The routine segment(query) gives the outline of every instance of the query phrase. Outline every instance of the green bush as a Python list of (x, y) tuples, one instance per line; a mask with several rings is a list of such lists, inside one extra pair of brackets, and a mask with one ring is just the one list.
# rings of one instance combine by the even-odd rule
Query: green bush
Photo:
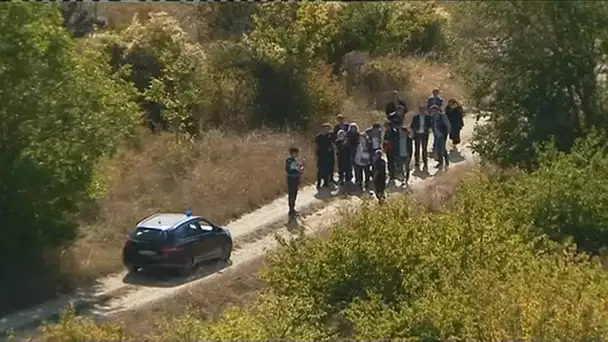
[(30, 300), (41, 292), (27, 287), (41, 287), (36, 283), (30, 282), (30, 277), (55, 270), (52, 266), (30, 269), (26, 265), (45, 265), (44, 257), (51, 250), (73, 240), (77, 233), (74, 216), (83, 200), (88, 197), (95, 166), (100, 157), (110, 154), (134, 128), (139, 112), (136, 104), (131, 101), (135, 89), (121, 80), (111, 78), (106, 55), (92, 52), (78, 55), (69, 34), (62, 26), (62, 19), (55, 6), (28, 6), (24, 4), (7, 4), (0, 8), (0, 73), (4, 82), (0, 98), (0, 180), (0, 220), (4, 226), (0, 238), (0, 273), (9, 275), (1, 283), (3, 309), (21, 303), (19, 294), (27, 293)]
[(206, 61), (207, 56), (200, 45), (192, 42), (176, 20), (164, 12), (150, 14), (148, 19), (142, 22), (136, 17), (127, 29), (117, 32), (110, 31), (91, 37), (84, 49), (100, 49), (108, 51), (112, 57), (111, 64), (114, 70), (120, 73), (127, 80), (133, 83), (139, 92), (139, 101), (141, 106), (147, 113), (147, 121), (152, 128), (156, 127), (169, 128), (194, 134), (204, 127), (206, 119), (205, 115), (210, 107), (212, 88)]
[(511, 2), (464, 2), (455, 16), (464, 19), (453, 23), (458, 35), (452, 50), (463, 66), (462, 75), (469, 83), (473, 95), (480, 103), (484, 98), (488, 103), (485, 108), (492, 111), (488, 125), (477, 133), (473, 142), (474, 149), (487, 159), (501, 165), (518, 165), (532, 169), (536, 167), (537, 155), (534, 144), (555, 139), (558, 149), (569, 152), (577, 138), (587, 135), (595, 128), (607, 129), (605, 96), (597, 82), (596, 67), (603, 64), (608, 50), (604, 39), (608, 33), (608, 6), (604, 3), (554, 1), (536, 2)]
[[(192, 312), (167, 323), (161, 335), (149, 338), (198, 340), (203, 339), (333, 339), (337, 338), (431, 340), (598, 340), (608, 338), (608, 314), (604, 309), (608, 302), (604, 289), (608, 284), (608, 276), (596, 261), (576, 251), (575, 246), (553, 242), (543, 234), (527, 234), (537, 231), (529, 211), (515, 212), (514, 198), (506, 194), (502, 186), (480, 172), (476, 177), (465, 182), (453, 207), (437, 212), (428, 212), (403, 198), (392, 200), (382, 207), (367, 202), (358, 214), (350, 216), (334, 227), (328, 239), (302, 237), (283, 244), (283, 248), (269, 255), (264, 278), (269, 283), (261, 297), (249, 310), (230, 309), (219, 322), (205, 324)], [(66, 323), (46, 327), (57, 336), (71, 336), (81, 328), (65, 328)], [(104, 335), (116, 332), (116, 327), (106, 326)]]
[(548, 151), (541, 152), (539, 168), (530, 174), (525, 174), (515, 177), (500, 185), (508, 202), (503, 208), (510, 211), (514, 219), (524, 225), (531, 221), (535, 229), (557, 240), (573, 239), (580, 248), (589, 252), (597, 252), (608, 246), (608, 214), (605, 209), (608, 205), (608, 159), (606, 155), (606, 146), (601, 136), (594, 135), (577, 143), (570, 154), (561, 153), (555, 148), (544, 148)]

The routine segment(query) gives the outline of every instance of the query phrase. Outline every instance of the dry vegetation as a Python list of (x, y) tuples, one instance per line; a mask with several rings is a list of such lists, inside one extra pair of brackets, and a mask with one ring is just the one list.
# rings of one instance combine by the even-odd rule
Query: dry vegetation
[[(198, 287), (192, 288), (166, 300), (134, 310), (121, 313), (111, 318), (110, 321), (119, 323), (127, 329), (129, 333), (134, 333), (141, 336), (152, 333), (171, 317), (175, 317), (187, 311), (200, 315), (202, 319), (214, 321), (220, 317), (226, 308), (235, 306), (246, 307), (255, 300), (266, 283), (260, 277), (260, 272), (265, 266), (265, 258), (262, 257), (252, 261), (248, 264), (237, 269), (228, 271), (216, 281), (211, 283), (205, 283)], [(463, 179), (470, 175), (472, 166), (469, 162), (455, 167), (447, 174), (443, 174), (434, 179), (426, 186), (414, 194), (416, 200), (424, 206), (432, 210), (438, 210), (444, 206), (450, 204), (454, 198)], [(321, 231), (316, 235), (325, 236), (327, 232)]]
[[(74, 284), (83, 284), (103, 275), (117, 270), (121, 267), (120, 250), (126, 233), (142, 218), (159, 211), (184, 211), (187, 207), (221, 224), (253, 210), (285, 193), (287, 187), (283, 181), (284, 163), (287, 147), (294, 145), (299, 146), (310, 163), (314, 163), (314, 153), (312, 144), (313, 132), (307, 136), (262, 131), (241, 135), (213, 131), (194, 141), (177, 141), (174, 135), (168, 134), (158, 136), (145, 133), (136, 141), (123, 148), (117, 157), (102, 164), (100, 170), (107, 189), (104, 197), (84, 216), (82, 236), (70, 253), (65, 253), (62, 261), (63, 273), (69, 275)], [(412, 81), (411, 90), (406, 92), (408, 99), (426, 99), (431, 88), (437, 86), (442, 88), (446, 97), (462, 98), (466, 95), (461, 85), (451, 77), (447, 66), (432, 64), (420, 59), (411, 59), (406, 62), (411, 66)], [(355, 101), (349, 100), (344, 104), (343, 113), (350, 120), (357, 121), (362, 129), (384, 117), (383, 113), (359, 108)], [(312, 171), (305, 174), (305, 181), (311, 183), (316, 175)]]
[[(159, 104), (182, 103), (184, 108), (204, 108), (190, 114), (206, 123), (212, 121), (193, 142), (169, 133), (154, 135), (142, 130), (137, 136), (121, 146), (117, 155), (90, 165), (87, 172), (97, 165), (92, 191), (80, 189), (83, 193), (95, 193), (94, 201), (84, 204), (76, 220), (80, 229), (70, 228), (78, 237), (73, 245), (71, 237), (62, 242), (43, 248), (44, 272), (25, 272), (15, 275), (0, 299), (2, 310), (7, 311), (40, 301), (91, 283), (94, 279), (121, 269), (120, 252), (126, 233), (142, 218), (159, 211), (183, 211), (188, 208), (223, 224), (282, 195), (285, 191), (283, 163), (288, 146), (298, 145), (309, 162), (305, 182), (310, 183), (315, 176), (312, 140), (315, 132), (288, 131), (287, 127), (310, 127), (340, 112), (364, 129), (373, 123), (384, 120), (384, 114), (373, 109), (384, 104), (369, 103), (369, 98), (392, 89), (400, 89), (414, 110), (415, 102), (424, 101), (433, 87), (443, 88), (445, 97), (465, 98), (465, 94), (458, 81), (452, 78), (447, 66), (432, 63), (420, 58), (379, 57), (375, 77), (391, 79), (385, 85), (371, 91), (371, 95), (363, 91), (345, 101), (340, 111), (344, 81), (315, 71), (315, 67), (294, 73), (259, 75), (249, 70), (224, 69), (224, 65), (215, 60), (231, 59), (221, 49), (213, 50), (208, 43), (215, 38), (203, 37), (204, 11), (211, 9), (203, 5), (177, 4), (100, 4), (89, 4), (88, 10), (108, 20), (110, 35), (99, 34), (79, 41), (77, 46), (83, 60), (100, 67), (133, 67), (130, 63), (159, 59), (165, 64), (165, 77), (185, 80), (176, 94), (160, 91), (168, 98), (155, 99)], [(275, 108), (293, 108), (298, 110), (266, 110), (259, 121), (266, 123), (265, 115), (281, 121), (286, 113), (299, 113), (303, 107), (308, 111), (303, 117), (310, 121), (297, 125), (287, 124), (282, 132), (266, 130), (267, 125), (227, 127), (226, 121), (212, 119), (217, 117), (230, 119), (241, 114), (252, 122), (253, 108), (274, 108), (266, 103), (285, 102)], [(289, 86), (277, 95), (271, 91), (259, 103), (255, 94), (243, 94), (241, 90), (253, 88), (262, 79), (270, 90), (279, 88), (283, 78), (298, 80), (297, 90), (311, 98), (304, 99), (294, 96), (304, 104), (290, 104)], [(123, 43), (122, 47), (140, 46), (132, 56), (129, 49), (110, 66), (96, 53), (107, 48), (110, 41)], [(315, 7), (306, 6), (299, 24), (306, 29), (307, 17), (317, 20)], [(187, 78), (175, 71), (183, 69), (170, 67), (181, 63), (198, 66)], [(258, 37), (262, 42), (272, 20), (261, 18)], [(243, 77), (242, 72), (249, 76), (243, 89), (234, 86)], [(202, 63), (201, 51), (218, 55)], [(173, 42), (168, 46), (151, 38), (157, 35)], [(134, 14), (140, 18), (140, 22), (134, 22), (131, 30), (118, 31), (130, 25)], [(230, 42), (227, 47), (241, 49), (246, 45), (241, 42)], [(155, 17), (147, 14), (163, 10), (175, 19), (162, 15)], [(279, 68), (278, 59), (270, 64), (274, 71), (291, 68)], [(304, 52), (293, 55), (295, 62), (307, 56)], [(205, 90), (210, 83), (212, 88), (222, 88), (216, 94)], [(262, 44), (249, 52), (265, 53)], [(321, 65), (329, 63), (321, 55), (315, 57)], [(318, 25), (333, 25), (334, 21), (319, 21)], [(223, 131), (204, 131), (212, 127), (220, 127)], [(147, 66), (136, 64), (136, 70), (146, 70)], [(246, 100), (229, 103), (236, 96)], [(143, 90), (139, 89), (138, 98), (145, 98)], [(322, 38), (319, 47), (330, 42)], [(45, 287), (36, 286), (42, 282), (47, 283)], [(132, 86), (134, 79), (125, 79)], [(74, 201), (74, 208), (82, 202)], [(295, 66), (307, 63), (293, 62)], [(129, 99), (130, 105), (139, 105)], [(238, 119), (229, 122), (246, 122)]]

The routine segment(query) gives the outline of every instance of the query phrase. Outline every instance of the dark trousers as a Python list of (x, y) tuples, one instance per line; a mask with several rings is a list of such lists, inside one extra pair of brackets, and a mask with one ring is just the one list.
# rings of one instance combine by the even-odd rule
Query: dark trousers
[(420, 165), (420, 155), (422, 150), (423, 165), (427, 166), (428, 154), (428, 148), (429, 134), (425, 133), (419, 134), (418, 133), (414, 135), (415, 154), (414, 152), (415, 162), (416, 166)]
[(295, 205), (298, 192), (298, 190), (300, 182), (300, 177), (292, 177), (288, 176), (287, 178), (288, 198), (289, 214), (291, 214), (295, 213)]
[(355, 180), (356, 184), (360, 186), (362, 189), (365, 185), (365, 187), (369, 187), (369, 184), (371, 180), (371, 167), (370, 165), (364, 166), (356, 165), (355, 163), (354, 167), (355, 173)]
[(444, 136), (437, 136), (435, 139), (435, 144), (434, 148), (436, 155), (437, 160), (439, 163), (439, 167), (444, 166), (448, 166), (449, 164), (448, 153), (447, 154), (446, 143), (447, 138), (444, 134)]
[(334, 159), (332, 154), (327, 156), (322, 156), (318, 159), (317, 164), (317, 186), (321, 186), (322, 182), (324, 186), (329, 186), (332, 179), (334, 168)]
[(352, 179), (352, 167), (349, 165), (343, 169), (340, 169), (338, 173), (339, 178), (339, 182), (342, 184)]
[(396, 174), (397, 168), (398, 158), (399, 157), (392, 154), (387, 154), (387, 165), (389, 177), (390, 181), (396, 179)]
[(409, 180), (410, 170), (410, 163), (411, 159), (407, 156), (400, 156), (396, 159), (398, 160), (397, 165), (397, 177), (399, 178), (404, 177), (403, 180), (407, 181)]
[(379, 201), (383, 201), (385, 197), (386, 182), (386, 178), (384, 177), (379, 177), (374, 180), (374, 192), (376, 196)]

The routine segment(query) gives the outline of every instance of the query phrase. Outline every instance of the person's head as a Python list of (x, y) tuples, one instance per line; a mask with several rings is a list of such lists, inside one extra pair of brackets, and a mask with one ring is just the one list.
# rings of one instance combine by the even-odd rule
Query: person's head
[(346, 132), (343, 130), (339, 130), (337, 133), (337, 139), (340, 140), (344, 140), (346, 137)]
[(432, 90), (432, 93), (433, 97), (438, 97), (440, 94), (440, 89), (436, 88)]
[(331, 130), (331, 125), (329, 123), (325, 123), (323, 124), (322, 124), (321, 128), (321, 132), (325, 134), (328, 134)]
[(455, 99), (451, 99), (448, 101), (448, 105), (450, 108), (454, 108), (458, 106), (459, 105), (457, 101)]
[(337, 117), (338, 123), (340, 124), (344, 124), (345, 120), (344, 116), (341, 114), (340, 113)]
[(399, 94), (397, 90), (393, 90), (391, 94), (391, 101), (396, 102), (399, 100)]
[(349, 126), (348, 131), (351, 133), (359, 133), (359, 128), (357, 124), (355, 123), (351, 123)]
[(299, 149), (296, 147), (293, 147), (289, 148), (289, 153), (291, 157), (297, 157), (299, 153)]
[(377, 131), (381, 130), (382, 126), (381, 124), (376, 122), (376, 124), (375, 122), (372, 126), (372, 129)]
[(435, 115), (441, 113), (440, 109), (438, 105), (434, 105), (429, 108), (429, 110), (431, 115)]

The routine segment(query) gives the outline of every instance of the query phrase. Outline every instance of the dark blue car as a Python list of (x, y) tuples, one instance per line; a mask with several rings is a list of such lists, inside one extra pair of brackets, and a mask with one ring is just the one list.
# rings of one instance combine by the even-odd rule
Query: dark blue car
[(192, 216), (190, 212), (186, 214), (160, 213), (149, 217), (138, 223), (135, 230), (131, 233), (123, 248), (123, 263), (131, 273), (143, 268), (176, 268), (188, 273), (201, 261), (216, 260), (229, 261), (232, 251), (232, 238), (229, 230), (218, 226), (210, 221), (199, 216)]

